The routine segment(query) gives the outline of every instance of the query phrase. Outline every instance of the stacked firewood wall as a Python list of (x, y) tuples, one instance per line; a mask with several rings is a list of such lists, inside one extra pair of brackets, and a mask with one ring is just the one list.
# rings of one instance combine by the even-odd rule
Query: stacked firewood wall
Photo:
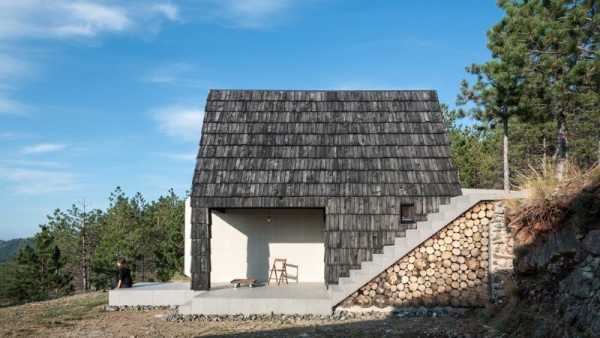
[(491, 202), (481, 202), (462, 215), (425, 242), (416, 248), (362, 287), (341, 304), (346, 307), (356, 305), (364, 307), (404, 306), (481, 306), (488, 302), (488, 266), (489, 248), (488, 227), (495, 214), (495, 204)]

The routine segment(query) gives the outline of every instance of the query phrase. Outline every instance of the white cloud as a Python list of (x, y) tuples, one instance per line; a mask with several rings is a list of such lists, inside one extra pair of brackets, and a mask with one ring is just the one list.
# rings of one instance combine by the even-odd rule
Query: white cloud
[(2, 92), (0, 92), (0, 115), (22, 116), (26, 115), (28, 108), (26, 105), (18, 101), (9, 98), (4, 96)]
[(210, 87), (209, 81), (202, 80), (202, 76), (195, 66), (184, 62), (173, 62), (171, 63), (166, 63), (155, 68), (150, 71), (144, 76), (142, 80), (150, 83), (162, 85), (173, 85), (200, 88), (206, 88)]
[(159, 84), (173, 84), (181, 81), (181, 77), (193, 71), (193, 67), (191, 65), (184, 63), (177, 62), (163, 65), (151, 71), (145, 78), (146, 81)]
[(30, 138), (32, 136), (31, 134), (18, 132), (2, 131), (4, 132), (0, 132), (0, 139), (5, 140), (14, 140), (26, 138)]
[(75, 36), (79, 35), (86, 36), (93, 36), (103, 31), (110, 32), (116, 32), (123, 31), (132, 26), (132, 22), (123, 8), (120, 8), (115, 6), (111, 7), (98, 4), (81, 2), (64, 4), (62, 9), (66, 22), (61, 23), (50, 27), (49, 33), (61, 37)]
[(17, 81), (25, 75), (30, 74), (33, 67), (26, 52), (23, 51), (22, 40), (33, 39), (90, 39), (104, 33), (146, 32), (155, 33), (160, 30), (161, 22), (178, 20), (178, 9), (174, 4), (159, 2), (132, 2), (112, 0), (0, 0), (0, 115), (23, 116), (28, 111), (28, 106), (10, 97), (9, 91), (18, 89)]
[(39, 38), (55, 38), (92, 37), (101, 33), (122, 32), (137, 29), (155, 29), (147, 26), (149, 22), (157, 19), (176, 20), (178, 13), (177, 7), (171, 4), (155, 3), (134, 6), (127, 2), (105, 1), (99, 1), (55, 0), (51, 1), (39, 0), (20, 0), (16, 1), (0, 1), (0, 39)]
[(75, 190), (79, 187), (76, 176), (71, 172), (43, 170), (15, 168), (11, 169), (3, 168), (0, 172), (0, 178), (10, 183), (13, 191), (20, 194), (45, 194), (55, 192)]
[(179, 20), (179, 12), (178, 8), (174, 5), (169, 3), (164, 3), (160, 4), (155, 4), (150, 7), (151, 10), (161, 14), (163, 15), (167, 18), (172, 21), (176, 21)]
[(231, 0), (227, 1), (223, 1), (229, 7), (233, 14), (242, 17), (264, 17), (275, 14), (291, 5), (292, 1), (288, 0)]
[(235, 25), (244, 28), (260, 28), (272, 25), (281, 20), (283, 15), (290, 10), (295, 3), (299, 3), (299, 0), (212, 0), (213, 5), (216, 6), (213, 15), (218, 18), (223, 18)]
[(0, 80), (4, 80), (12, 78), (17, 78), (22, 76), (28, 73), (30, 73), (31, 69), (30, 65), (22, 60), (5, 54), (0, 54)]
[(27, 160), (16, 159), (12, 160), (8, 159), (9, 160), (0, 160), (0, 163), (3, 163), (9, 165), (23, 167), (34, 167), (55, 168), (62, 168), (66, 166), (62, 163), (54, 161)]
[(188, 141), (199, 141), (204, 112), (196, 107), (192, 107), (179, 105), (172, 105), (156, 110), (153, 115), (159, 126), (159, 130), (165, 134), (172, 137)]
[(24, 147), (21, 151), (23, 154), (36, 154), (54, 152), (60, 151), (65, 149), (67, 146), (64, 144), (44, 143), (40, 143), (42, 144), (37, 144), (29, 146)]
[(194, 153), (161, 153), (160, 155), (165, 158), (176, 161), (191, 162), (196, 160), (196, 154)]

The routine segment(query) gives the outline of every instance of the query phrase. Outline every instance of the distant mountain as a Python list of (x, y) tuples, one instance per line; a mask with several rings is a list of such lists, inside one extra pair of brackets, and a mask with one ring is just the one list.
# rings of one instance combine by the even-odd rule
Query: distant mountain
[(18, 239), (14, 239), (6, 241), (0, 239), (0, 264), (6, 261), (12, 257), (17, 254), (18, 250), (23, 246), (31, 242), (31, 238), (22, 238)]

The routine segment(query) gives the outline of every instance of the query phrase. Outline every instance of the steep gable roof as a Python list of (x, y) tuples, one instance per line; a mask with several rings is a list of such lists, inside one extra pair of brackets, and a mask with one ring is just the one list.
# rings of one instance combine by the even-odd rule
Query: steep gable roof
[[(362, 91), (210, 90), (207, 101), (200, 148), (193, 183), (192, 195), (201, 207), (269, 207), (286, 206), (323, 207), (329, 197), (400, 196), (404, 197), (433, 196), (444, 197), (460, 195), (460, 188), (457, 173), (450, 160), (449, 142), (443, 122), (436, 91)], [(285, 198), (296, 200), (286, 204)]]

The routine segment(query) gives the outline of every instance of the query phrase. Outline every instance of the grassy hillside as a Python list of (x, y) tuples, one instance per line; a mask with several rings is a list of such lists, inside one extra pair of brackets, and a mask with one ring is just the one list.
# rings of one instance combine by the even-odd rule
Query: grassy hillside
[(541, 176), (532, 176), (526, 183), (530, 197), (519, 204), (513, 210), (511, 226), (515, 240), (515, 265), (513, 299), (512, 306), (507, 309), (508, 315), (502, 325), (507, 336), (516, 337), (600, 337), (600, 166), (588, 172), (571, 172), (561, 181), (556, 180), (553, 175)]
[(164, 337), (198, 337), (202, 336), (219, 337), (377, 337), (383, 336), (404, 338), (425, 337), (485, 337), (487, 329), (476, 314), (464, 316), (459, 319), (451, 316), (406, 318), (385, 317), (369, 319), (346, 319), (342, 320), (320, 319), (270, 319), (241, 321), (224, 319), (217, 321), (195, 321), (175, 322), (166, 320), (168, 310), (125, 311), (105, 311), (104, 307), (107, 302), (107, 293), (94, 292), (65, 297), (53, 300), (0, 308), (0, 337)]
[(22, 246), (26, 245), (32, 240), (29, 238), (22, 238), (18, 239), (7, 240), (9, 241), (0, 240), (0, 264), (6, 261), (10, 258), (14, 256)]

